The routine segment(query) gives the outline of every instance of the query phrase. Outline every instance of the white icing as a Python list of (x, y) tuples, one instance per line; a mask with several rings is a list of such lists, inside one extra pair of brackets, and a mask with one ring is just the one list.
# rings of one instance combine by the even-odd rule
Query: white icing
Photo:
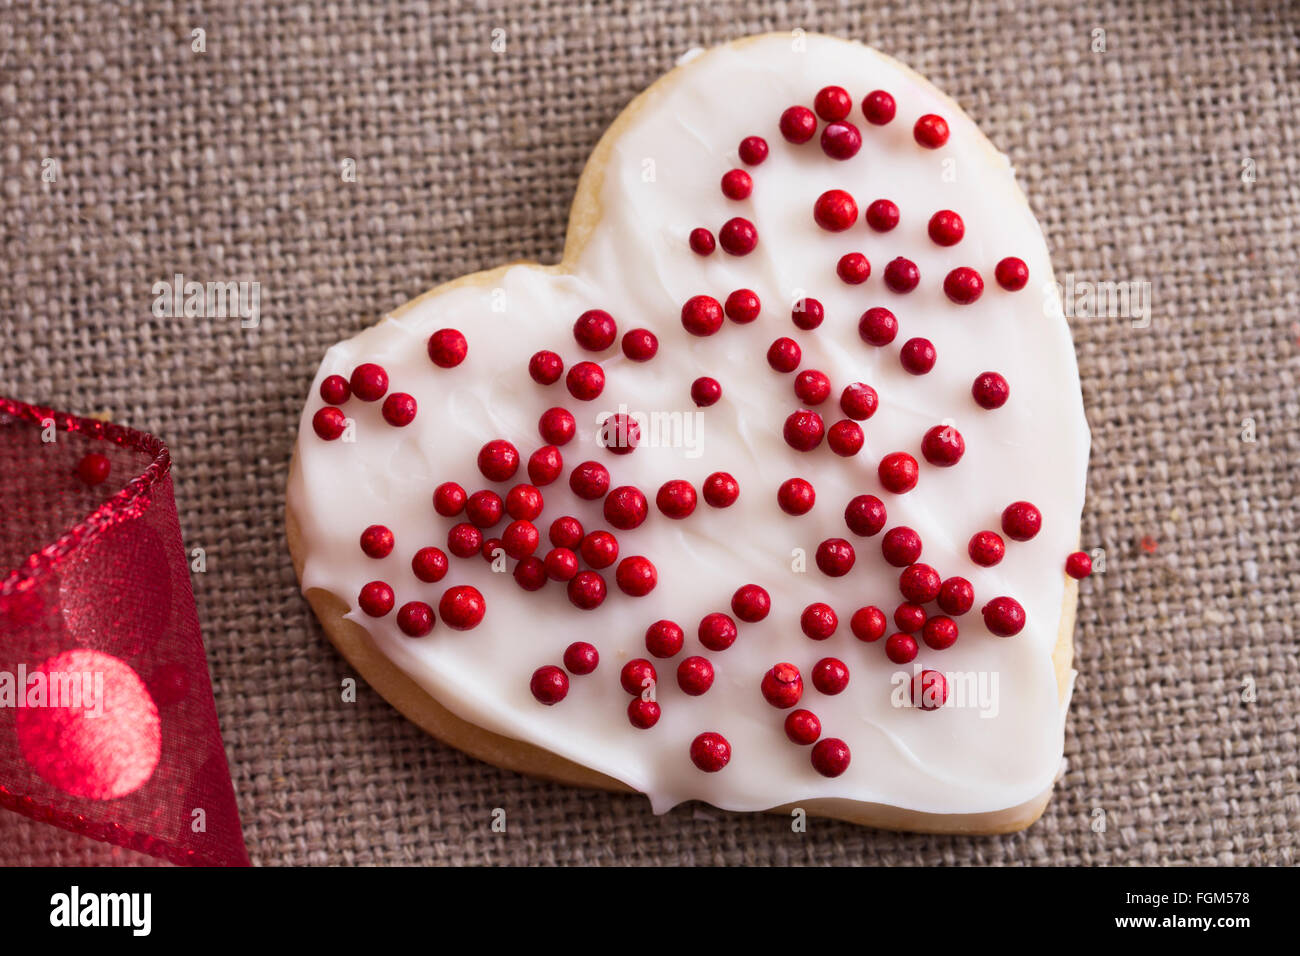
[[(394, 620), (350, 612), (393, 662), (457, 715), (490, 730), (539, 745), (643, 790), (659, 813), (693, 797), (729, 810), (755, 810), (816, 798), (843, 798), (936, 813), (992, 811), (1021, 804), (1050, 787), (1063, 755), (1063, 720), (1052, 664), (1064, 593), (1063, 560), (1077, 542), (1089, 443), (1072, 344), (1064, 317), (1045, 310), (1042, 288), (1052, 275), (1045, 242), (1005, 160), (957, 107), (919, 76), (861, 45), (811, 35), (798, 53), (788, 37), (770, 36), (694, 56), (637, 116), (616, 143), (600, 190), (603, 218), (567, 275), (516, 265), (488, 285), (470, 284), (431, 298), (327, 351), (301, 421), (298, 471), (289, 496), (307, 545), (302, 587), (326, 589), (352, 606), (365, 581), (384, 578), (403, 601), (436, 599), (450, 585), (472, 582), (487, 596), (487, 620), (469, 633), (438, 626), (423, 640), (403, 636)], [(566, 476), (546, 489), (542, 532), (558, 514), (575, 514), (588, 529), (606, 527), (597, 504), (577, 501), (567, 488), (567, 468), (590, 457), (608, 465), (615, 484), (634, 483), (651, 497), (652, 515), (638, 530), (618, 533), (623, 555), (645, 554), (658, 565), (659, 586), (637, 600), (619, 593), (608, 569), (609, 597), (597, 611), (579, 612), (555, 583), (532, 595), (480, 559), (452, 560), (452, 572), (438, 585), (417, 582), (408, 561), (422, 545), (444, 547), (449, 521), (432, 512), (431, 491), (445, 479), (485, 488), (474, 459), (484, 441), (506, 437), (526, 456), (538, 446), (539, 412), (558, 403), (576, 412), (581, 436), (563, 449)], [(878, 537), (856, 538), (843, 527), (843, 505), (863, 491), (885, 499), (891, 526), (906, 523), (922, 535), (925, 562), (973, 581), (977, 600), (954, 647), (938, 653), (922, 645), (918, 663), (946, 671), (998, 676), (997, 715), (950, 706), (931, 713), (891, 706), (890, 675), (899, 672), (878, 644), (860, 644), (847, 627), (853, 609), (872, 602), (890, 613), (899, 601), (896, 570), (881, 559)], [(783, 444), (781, 423), (797, 405), (790, 376), (766, 367), (766, 346), (782, 334), (800, 341), (806, 366), (831, 375), (834, 398), (820, 408), (828, 425), (840, 417), (836, 400), (844, 385), (861, 379), (881, 394), (861, 455), (846, 461), (823, 447), (803, 456)], [(593, 306), (610, 310), (623, 330), (648, 326), (661, 340), (658, 358), (639, 366), (612, 349), (605, 395), (589, 404), (531, 382), (525, 367), (534, 350), (551, 347), (572, 363), (585, 358), (570, 335), (574, 318)], [(875, 87), (894, 93), (899, 115), (883, 129), (862, 123), (863, 149), (851, 162), (832, 162), (814, 143), (792, 147), (775, 130), (780, 111), (831, 83), (846, 86), (856, 102)], [(693, 412), (688, 384), (704, 373), (723, 383), (723, 402), (704, 411), (700, 449), (646, 447), (621, 458), (595, 446), (596, 415), (616, 410)], [(376, 404), (344, 406), (357, 423), (357, 442), (323, 442), (311, 431), (321, 379), (375, 361), (420, 405), (413, 425), (387, 427)], [(803, 701), (852, 750), (852, 766), (838, 779), (820, 777), (757, 689), (764, 671), (778, 661), (793, 661), (805, 676)], [(678, 621), (688, 633), (684, 654), (656, 664), (663, 718), (648, 732), (630, 726), (617, 672), (630, 657), (645, 657), (644, 628), (662, 616)], [(1044, 529), (1031, 543), (1010, 542), (1002, 564), (981, 570), (966, 557), (966, 541), (1016, 499), (1033, 500), (1044, 513)], [(773, 612), (720, 654), (702, 650), (693, 632), (704, 613), (729, 610), (731, 592), (750, 581), (772, 592)], [(764, 301), (760, 320), (699, 340), (680, 328), (679, 307), (693, 293), (725, 294), (745, 286)], [(850, 190), (863, 212), (872, 199), (890, 197), (902, 210), (899, 228), (879, 236), (862, 224), (835, 236), (817, 229), (810, 215), (815, 197), (833, 186)], [(741, 499), (727, 510), (701, 505), (690, 519), (670, 522), (653, 508), (654, 491), (669, 478), (702, 479), (719, 469), (738, 477)], [(529, 675), (577, 639), (592, 640), (602, 655), (595, 675), (572, 678), (567, 700), (546, 708), (529, 694)], [(696, 225), (717, 229), (734, 214), (754, 220), (761, 243), (748, 257), (696, 257), (684, 241)], [(761, 134), (772, 146), (749, 201), (728, 202), (717, 188), (741, 138)], [(965, 436), (967, 452), (957, 467), (934, 469), (918, 453), (922, 433), (949, 418)], [(882, 491), (874, 470), (881, 456), (905, 449), (922, 461), (919, 487), (902, 497)], [(999, 640), (984, 630), (978, 608), (1003, 593), (1025, 606), (1029, 625), (1017, 637)], [(470, 358), (454, 371), (432, 367), (424, 348), (430, 332), (449, 325), (465, 332)], [(687, 757), (690, 740), (705, 729), (726, 735), (734, 755), (722, 773), (702, 774)], [(899, 316), (900, 336), (888, 349), (865, 347), (856, 333), (858, 315), (881, 304)], [(985, 295), (972, 306), (952, 306), (940, 290), (943, 276), (956, 265), (974, 265), (985, 278)], [(712, 659), (718, 677), (708, 694), (690, 699), (675, 686), (676, 661), (699, 652)], [(851, 539), (858, 561), (847, 577), (827, 579), (811, 560), (818, 541), (833, 536)], [(781, 514), (774, 501), (778, 483), (799, 474), (815, 483), (818, 505), (800, 519)], [(1000, 370), (1012, 384), (1009, 404), (991, 413), (974, 406), (969, 385), (982, 370)], [(898, 346), (915, 334), (934, 341), (939, 363), (929, 376), (911, 377), (898, 366)], [(812, 642), (799, 630), (799, 612), (813, 600), (831, 603), (842, 623), (830, 641)], [(822, 656), (839, 656), (852, 671), (847, 691), (831, 698), (813, 689), (809, 673)], [(911, 124), (928, 111), (944, 115), (953, 131), (947, 147), (931, 153), (912, 142)], [(926, 223), (941, 208), (956, 209), (967, 224), (963, 242), (945, 250), (928, 241)], [(898, 254), (918, 263), (922, 285), (904, 297), (883, 287), (882, 268)], [(368, 524), (385, 523), (397, 533), (395, 553), (379, 561), (362, 556), (357, 537)], [(992, 266), (1007, 254), (1027, 261), (1031, 285), (1014, 295), (996, 287)], [(835, 277), (835, 261), (848, 251), (864, 251), (874, 267), (866, 285), (849, 288)], [(820, 299), (828, 317), (816, 332), (795, 331), (789, 305), (803, 293)], [(807, 550), (809, 572), (790, 570), (794, 547)]]

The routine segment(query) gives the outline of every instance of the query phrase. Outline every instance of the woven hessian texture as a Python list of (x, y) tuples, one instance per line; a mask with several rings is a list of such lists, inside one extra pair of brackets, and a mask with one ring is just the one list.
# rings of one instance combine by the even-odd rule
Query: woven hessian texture
[[(0, 213), (4, 242), (0, 305), (0, 393), (111, 418), (165, 438), (174, 454), (176, 495), (187, 546), (205, 548), (208, 569), (193, 580), (249, 852), (257, 864), (456, 863), (882, 863), (1297, 863), (1300, 669), (1293, 616), (1300, 601), (1297, 368), (1300, 358), (1300, 150), (1294, 125), (1300, 92), (1300, 12), (1281, 3), (907, 3), (639, 2), (616, 12), (601, 4), (391, 2), (127, 4), (0, 1)], [(862, 39), (905, 61), (956, 98), (1012, 160), (1050, 240), (1058, 277), (1154, 283), (1148, 329), (1125, 317), (1072, 320), (1094, 445), (1082, 541), (1106, 552), (1106, 570), (1083, 584), (1077, 633), (1079, 677), (1066, 738), (1068, 769), (1044, 818), (1026, 833), (994, 839), (894, 835), (819, 820), (797, 835), (786, 819), (684, 807), (657, 819), (643, 799), (566, 789), (484, 766), (425, 737), (363, 685), (354, 704), (340, 702), (340, 683), (351, 676), (302, 601), (283, 541), (283, 491), (299, 408), (323, 351), (429, 286), (515, 258), (558, 260), (570, 201), (585, 158), (608, 122), (686, 48), (792, 27)], [(152, 285), (177, 273), (202, 281), (260, 281), (261, 327), (245, 330), (238, 319), (154, 318)], [(87, 860), (85, 845), (51, 829), (0, 813), (0, 853), (9, 863)], [(507, 809), (508, 833), (491, 831), (495, 807)], [(356, 159), (356, 183), (339, 175), (344, 158)], [(194, 28), (205, 29), (206, 52), (192, 52)], [(492, 52), (493, 30), (505, 30), (505, 52)], [(124, 860), (104, 847), (91, 860)]]

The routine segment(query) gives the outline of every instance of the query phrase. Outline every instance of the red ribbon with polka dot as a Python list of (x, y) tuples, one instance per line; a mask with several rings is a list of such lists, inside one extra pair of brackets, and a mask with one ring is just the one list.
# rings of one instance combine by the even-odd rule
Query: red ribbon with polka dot
[(157, 438), (124, 427), (0, 398), (0, 806), (87, 837), (181, 864), (245, 865), (249, 864), (218, 724), (173, 494), (168, 448)]

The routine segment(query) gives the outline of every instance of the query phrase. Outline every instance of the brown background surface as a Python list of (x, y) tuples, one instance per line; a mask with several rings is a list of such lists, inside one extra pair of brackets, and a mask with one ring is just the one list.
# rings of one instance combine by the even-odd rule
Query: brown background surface
[[(168, 440), (186, 544), (207, 549), (208, 571), (194, 577), (220, 716), (250, 852), (255, 863), (1296, 863), (1300, 818), (1297, 721), (1300, 679), (1294, 617), (1300, 599), (1299, 402), (1300, 328), (1300, 165), (1295, 124), (1300, 87), (1300, 12), (1282, 2), (1085, 4), (996, 2), (605, 4), (435, 2), (38, 4), (0, 0), (0, 393), (82, 412), (102, 412)], [(300, 598), (282, 538), (283, 487), (299, 409), (322, 351), (413, 295), (454, 276), (520, 257), (557, 261), (572, 193), (587, 153), (619, 110), (688, 47), (794, 26), (862, 39), (906, 61), (955, 97), (1011, 157), (1048, 235), (1058, 273), (1091, 280), (1152, 280), (1155, 319), (1143, 330), (1118, 317), (1073, 322), (1094, 446), (1082, 538), (1107, 552), (1107, 572), (1084, 583), (1077, 634), (1079, 678), (1067, 735), (1068, 771), (1044, 819), (1023, 835), (975, 839), (897, 835), (815, 820), (808, 834), (792, 834), (787, 820), (684, 807), (657, 819), (643, 799), (566, 789), (483, 766), (424, 737), (364, 686), (355, 705), (339, 703), (339, 682), (349, 675)], [(237, 319), (153, 318), (151, 285), (178, 272), (198, 281), (255, 280), (262, 284), (262, 326), (244, 331)], [(85, 859), (83, 845), (48, 828), (0, 813), (0, 861), (59, 862)], [(508, 809), (509, 834), (489, 831), (492, 808)], [(358, 182), (340, 181), (342, 158), (357, 159)], [(58, 182), (40, 181), (44, 158), (59, 160)], [(207, 53), (191, 53), (192, 28), (206, 29)], [(1090, 52), (1093, 29), (1106, 29), (1107, 53)], [(1257, 442), (1241, 441), (1244, 418), (1254, 419)], [(490, 51), (496, 28), (506, 30), (506, 52)], [(1244, 159), (1254, 160), (1258, 181), (1241, 182)]]

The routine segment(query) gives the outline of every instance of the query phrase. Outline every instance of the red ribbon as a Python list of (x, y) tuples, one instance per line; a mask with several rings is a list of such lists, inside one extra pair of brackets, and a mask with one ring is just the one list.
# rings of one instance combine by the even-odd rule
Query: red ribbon
[[(0, 398), (0, 589), (0, 806), (79, 834), (185, 865), (249, 865), (218, 724), (173, 494), (168, 450), (160, 440), (132, 429)], [(90, 486), (78, 476), (78, 466), (92, 452), (107, 457), (108, 481)]]

